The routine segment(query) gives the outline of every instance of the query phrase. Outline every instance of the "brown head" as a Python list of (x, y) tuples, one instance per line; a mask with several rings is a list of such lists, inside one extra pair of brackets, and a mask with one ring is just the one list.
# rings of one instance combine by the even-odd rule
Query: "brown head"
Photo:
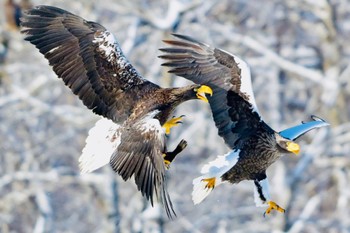
[(191, 85), (179, 88), (173, 88), (171, 92), (173, 97), (178, 100), (179, 100), (179, 103), (189, 100), (194, 99), (199, 99), (205, 102), (209, 102), (208, 101), (206, 94), (210, 94), (208, 95), (212, 96), (213, 92), (211, 88), (210, 87), (205, 85), (194, 84), (192, 85)]

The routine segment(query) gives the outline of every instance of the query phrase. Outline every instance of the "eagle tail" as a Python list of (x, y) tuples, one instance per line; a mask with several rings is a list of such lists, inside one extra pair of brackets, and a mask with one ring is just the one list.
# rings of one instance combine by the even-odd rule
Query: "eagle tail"
[(192, 199), (195, 205), (202, 202), (211, 192), (215, 187), (224, 182), (222, 179), (223, 174), (227, 172), (238, 162), (240, 150), (233, 150), (224, 155), (220, 155), (214, 160), (208, 163), (202, 167), (201, 172), (203, 175), (193, 180), (193, 186)]
[(82, 154), (79, 159), (79, 166), (81, 173), (89, 173), (100, 168), (109, 163), (111, 157), (113, 153), (120, 143), (120, 137), (117, 130), (120, 127), (112, 121), (105, 118), (103, 118), (96, 122), (94, 127), (90, 129), (89, 134), (86, 140), (86, 145), (82, 151)]
[[(217, 177), (207, 178), (206, 177), (208, 176), (201, 176), (194, 179), (193, 182), (192, 200), (194, 204), (198, 204), (202, 202), (211, 192), (214, 188), (216, 184)], [(208, 182), (208, 180), (210, 180), (213, 182)]]

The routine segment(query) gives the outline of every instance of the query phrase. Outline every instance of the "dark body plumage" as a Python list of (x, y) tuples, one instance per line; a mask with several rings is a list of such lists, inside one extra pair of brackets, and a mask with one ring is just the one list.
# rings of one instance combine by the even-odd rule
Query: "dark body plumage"
[[(258, 205), (269, 205), (273, 209), (284, 210), (274, 203), (269, 201), (267, 185), (266, 169), (280, 157), (282, 153), (299, 153), (299, 146), (292, 141), (311, 129), (328, 125), (321, 119), (314, 117), (313, 121), (294, 127), (297, 132), (293, 132), (293, 137), (287, 137), (293, 130), (286, 132), (283, 137), (281, 132), (277, 132), (272, 129), (263, 121), (258, 112), (251, 86), (250, 70), (246, 63), (237, 57), (220, 49), (211, 47), (185, 35), (174, 34), (176, 40), (163, 41), (172, 47), (160, 49), (165, 54), (160, 57), (168, 61), (162, 64), (171, 68), (169, 72), (181, 76), (198, 84), (204, 84), (210, 86), (213, 90), (213, 95), (209, 101), (213, 117), (219, 134), (232, 151), (225, 155), (219, 156), (213, 161), (204, 166), (201, 171), (203, 175), (194, 180), (193, 200), (195, 204), (200, 203), (216, 185), (226, 181), (237, 183), (243, 180), (253, 180), (255, 185), (255, 199)], [(267, 213), (272, 210), (268, 208)]]
[[(266, 178), (265, 172), (268, 167), (277, 160), (280, 156), (281, 149), (277, 145), (275, 137), (273, 133), (269, 130), (262, 129), (255, 132), (255, 135), (250, 136), (246, 139), (242, 139), (242, 140), (238, 142), (235, 148), (240, 150), (239, 157), (237, 162), (232, 168), (222, 175), (222, 181), (228, 181), (232, 183), (238, 183), (244, 180), (260, 180)], [(266, 148), (267, 150), (262, 151), (262, 148)]]
[[(119, 45), (113, 35), (100, 24), (89, 21), (59, 8), (48, 6), (38, 6), (26, 12), (21, 20), (22, 33), (26, 34), (25, 39), (36, 46), (49, 62), (57, 76), (80, 98), (86, 107), (105, 118), (110, 119), (99, 123), (91, 130), (91, 134), (101, 133), (102, 135), (89, 135), (86, 146), (80, 159), (82, 171), (90, 172), (102, 166), (110, 161), (112, 168), (126, 180), (134, 176), (138, 188), (152, 203), (155, 196), (164, 203), (168, 216), (175, 214), (166, 189), (165, 176), (165, 166), (163, 158), (163, 154), (167, 153), (165, 143), (165, 134), (162, 127), (177, 106), (185, 101), (198, 98), (206, 98), (199, 91), (201, 86), (196, 84), (180, 88), (162, 88), (142, 77), (125, 57)], [(95, 149), (100, 141), (106, 148), (106, 154), (102, 152), (105, 148)], [(96, 129), (97, 125), (105, 127), (102, 129)], [(88, 142), (94, 144), (89, 146)]]

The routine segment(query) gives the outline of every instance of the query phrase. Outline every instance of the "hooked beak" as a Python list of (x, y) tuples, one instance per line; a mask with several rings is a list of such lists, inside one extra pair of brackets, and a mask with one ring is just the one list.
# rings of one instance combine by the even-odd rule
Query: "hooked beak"
[(196, 92), (197, 92), (196, 94), (197, 98), (203, 101), (208, 103), (208, 98), (207, 100), (206, 94), (209, 94), (211, 96), (213, 95), (213, 91), (212, 90), (209, 86), (203, 85), (197, 89)]
[(300, 151), (300, 147), (297, 143), (293, 142), (287, 142), (287, 150), (290, 152), (295, 153), (293, 154), (298, 155)]

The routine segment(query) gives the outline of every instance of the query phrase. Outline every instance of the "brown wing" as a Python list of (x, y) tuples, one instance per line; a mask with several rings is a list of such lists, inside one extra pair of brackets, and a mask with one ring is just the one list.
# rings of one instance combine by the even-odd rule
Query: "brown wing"
[(107, 31), (104, 27), (97, 23), (87, 21), (82, 18), (64, 10), (55, 7), (47, 6), (38, 6), (26, 12), (21, 20), (22, 33), (26, 34), (25, 40), (29, 41), (36, 46), (49, 62), (55, 72), (64, 82), (83, 102), (87, 107), (97, 114), (107, 117), (117, 123), (121, 123), (130, 115), (137, 100), (142, 98), (143, 92), (160, 87), (142, 78), (124, 56), (118, 43), (111, 33)]
[(160, 111), (156, 110), (148, 114), (143, 118), (133, 122), (126, 121), (122, 128), (121, 135), (121, 142), (117, 149), (113, 154), (110, 161), (112, 168), (125, 180), (129, 180), (133, 175), (138, 188), (145, 197), (150, 200), (152, 205), (155, 197), (163, 203), (167, 214), (171, 218), (175, 213), (166, 187), (165, 172), (165, 165), (163, 155), (165, 148), (165, 134), (164, 130), (160, 124), (159, 120), (152, 118)]
[(168, 61), (162, 65), (171, 68), (169, 72), (181, 76), (198, 84), (205, 84), (211, 87), (213, 91), (213, 95), (209, 100), (214, 120), (219, 131), (219, 135), (223, 137), (226, 143), (233, 149), (236, 140), (244, 134), (253, 133), (263, 121), (258, 113), (251, 86), (250, 71), (246, 63), (235, 56), (217, 48), (212, 48), (205, 44), (183, 35), (174, 34), (177, 40), (165, 40), (164, 42), (172, 47), (168, 48), (159, 49), (166, 54), (159, 56)]

